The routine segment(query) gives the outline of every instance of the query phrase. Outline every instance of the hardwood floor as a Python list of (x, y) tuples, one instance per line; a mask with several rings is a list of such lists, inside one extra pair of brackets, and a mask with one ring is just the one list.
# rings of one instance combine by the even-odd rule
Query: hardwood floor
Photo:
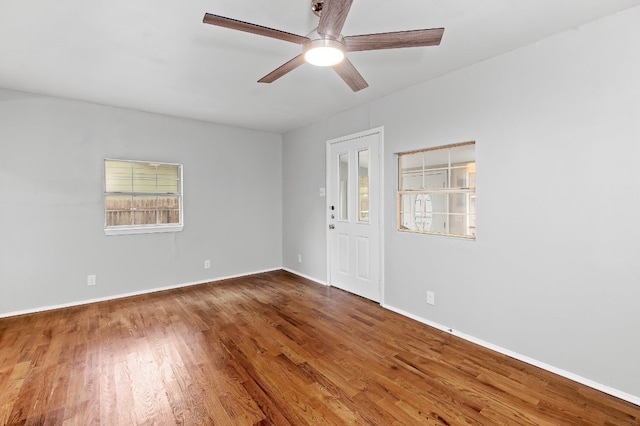
[(135, 424), (236, 425), (304, 425), (309, 424), (416, 425), (504, 424), (541, 425), (640, 425), (639, 407), (467, 342), (381, 308), (377, 304), (333, 288), (326, 288), (280, 270), (276, 272), (66, 309), (0, 319), (0, 425), (131, 425)]

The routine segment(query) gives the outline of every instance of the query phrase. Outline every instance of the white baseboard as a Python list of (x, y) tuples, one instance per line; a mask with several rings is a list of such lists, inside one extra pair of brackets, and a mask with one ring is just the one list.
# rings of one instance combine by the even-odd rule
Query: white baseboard
[(282, 270), (284, 270), (293, 274), (317, 283), (325, 286), (329, 285), (327, 283), (310, 276), (309, 276), (297, 271), (290, 268), (283, 267)]
[(106, 301), (162, 291), (220, 281), (230, 279), (243, 277), (273, 271), (281, 270), (282, 268), (278, 267), (270, 269), (257, 271), (229, 276), (212, 278), (199, 281), (190, 282), (167, 286), (153, 288), (103, 297), (71, 302), (63, 304), (53, 305), (5, 313), (0, 313), (0, 318), (4, 318), (21, 315), (41, 312), (58, 309), (84, 305), (93, 303)]
[(382, 305), (383, 307), (399, 314), (410, 318), (427, 325), (450, 334), (494, 351), (561, 376), (610, 395), (640, 406), (640, 397), (618, 390), (556, 367), (501, 347), (434, 322), (428, 320), (392, 306), (388, 305)]

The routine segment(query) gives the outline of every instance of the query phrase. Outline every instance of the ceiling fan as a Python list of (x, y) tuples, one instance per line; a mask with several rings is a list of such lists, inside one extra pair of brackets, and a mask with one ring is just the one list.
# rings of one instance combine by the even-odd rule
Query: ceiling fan
[(350, 36), (343, 36), (341, 32), (352, 4), (353, 0), (312, 0), (312, 11), (320, 17), (318, 27), (307, 36), (302, 36), (258, 25), (208, 13), (203, 18), (204, 23), (260, 35), (302, 45), (302, 53), (263, 77), (258, 82), (271, 83), (306, 62), (321, 66), (331, 66), (350, 88), (356, 92), (369, 86), (353, 65), (345, 56), (346, 52), (414, 47), (439, 45), (445, 28), (413, 30)]

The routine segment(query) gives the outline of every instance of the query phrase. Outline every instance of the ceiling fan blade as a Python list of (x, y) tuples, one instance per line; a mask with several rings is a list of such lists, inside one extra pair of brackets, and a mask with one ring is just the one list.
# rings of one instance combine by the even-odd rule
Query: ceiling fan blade
[(260, 79), (258, 82), (263, 83), (271, 83), (276, 80), (298, 67), (306, 62), (303, 55), (300, 54)]
[(333, 68), (338, 74), (353, 91), (356, 92), (365, 88), (368, 87), (368, 84), (361, 75), (347, 58), (345, 58), (338, 64), (333, 66)]
[(212, 14), (206, 13), (203, 19), (204, 23), (227, 28), (255, 34), (273, 38), (299, 44), (303, 44), (311, 40), (306, 37), (278, 30), (262, 26)]
[(444, 32), (444, 28), (438, 28), (436, 29), (428, 29), (382, 33), (344, 37), (344, 42), (347, 51), (359, 51), (389, 49), (411, 47), (432, 46), (440, 44)]
[(350, 9), (352, 4), (353, 0), (325, 0), (321, 14), (317, 32), (321, 35), (333, 38), (338, 38), (340, 35)]

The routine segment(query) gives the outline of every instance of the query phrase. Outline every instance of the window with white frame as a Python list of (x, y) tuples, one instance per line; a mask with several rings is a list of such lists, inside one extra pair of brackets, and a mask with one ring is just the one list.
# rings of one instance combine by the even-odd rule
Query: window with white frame
[(183, 224), (182, 164), (142, 161), (106, 159), (104, 163), (105, 176), (104, 183), (105, 233), (109, 235), (182, 231)]
[(475, 239), (476, 233), (476, 177), (475, 142), (461, 143), (398, 154), (399, 185), (398, 190), (398, 227), (400, 231), (454, 236)]

